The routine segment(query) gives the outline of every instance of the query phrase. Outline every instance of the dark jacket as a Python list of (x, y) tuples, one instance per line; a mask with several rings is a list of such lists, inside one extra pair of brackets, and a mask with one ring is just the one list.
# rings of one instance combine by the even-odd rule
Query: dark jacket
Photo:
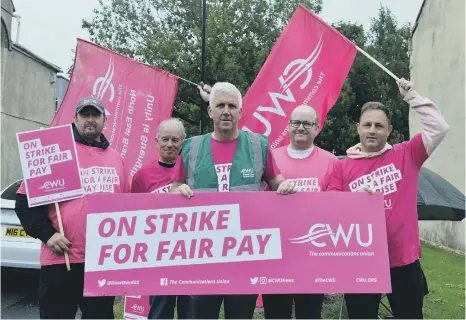
[[(54, 227), (48, 215), (48, 205), (45, 205), (29, 208), (26, 194), (17, 193), (16, 196), (15, 211), (19, 219), (22, 226), (25, 230), (27, 234), (46, 243), (57, 231)], [(101, 134), (101, 142), (88, 142), (80, 136), (74, 124), (72, 124), (75, 142), (92, 147), (100, 148), (105, 150), (110, 146), (109, 142), (103, 134)]]

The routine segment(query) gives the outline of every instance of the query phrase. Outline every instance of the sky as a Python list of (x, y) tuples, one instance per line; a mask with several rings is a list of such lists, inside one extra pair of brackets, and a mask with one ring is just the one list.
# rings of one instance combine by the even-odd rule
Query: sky
[[(93, 14), (93, 9), (99, 6), (98, 0), (13, 0), (16, 10), (15, 14), (20, 15), (20, 29), (18, 43), (22, 45), (47, 61), (58, 66), (65, 72), (72, 63), (73, 54), (71, 50), (75, 48), (77, 38), (89, 39), (87, 32), (81, 28), (81, 19), (90, 19)], [(320, 15), (329, 24), (340, 21), (356, 22), (363, 25), (365, 30), (369, 29), (372, 18), (376, 17), (381, 4), (387, 6), (393, 13), (399, 23), (414, 23), (417, 16), (423, 0), (323, 0), (323, 10)], [(17, 21), (12, 19), (12, 39), (16, 42), (17, 28)]]

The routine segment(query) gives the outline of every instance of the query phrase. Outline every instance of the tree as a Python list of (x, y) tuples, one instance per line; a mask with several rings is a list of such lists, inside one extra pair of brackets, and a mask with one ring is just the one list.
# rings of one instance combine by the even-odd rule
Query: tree
[(75, 49), (71, 49), (71, 52), (73, 56), (72, 58), (73, 64), (70, 65), (67, 69), (66, 73), (69, 78), (71, 78), (72, 71), (74, 66), (75, 56)]
[[(89, 33), (93, 42), (123, 54), (195, 82), (199, 81), (200, 77), (202, 8), (200, 0), (113, 0), (104, 2), (100, 0), (100, 4), (89, 21), (84, 20), (82, 25)], [(300, 2), (318, 14), (322, 9), (322, 0), (207, 0), (207, 40), (206, 83), (212, 84), (226, 79), (236, 85), (244, 94), (251, 85), (284, 27)], [(380, 101), (392, 109), (394, 130), (390, 138), (392, 144), (409, 138), (408, 109), (399, 94), (395, 81), (365, 56), (358, 54), (344, 84), (338, 101), (328, 114), (325, 126), (316, 141), (318, 145), (337, 154), (344, 154), (346, 149), (358, 141), (355, 124), (359, 119), (360, 108), (367, 101)], [(388, 8), (381, 7), (377, 17), (373, 19), (370, 30), (365, 31), (361, 25), (343, 22), (334, 24), (335, 28), (387, 67), (398, 76), (407, 78), (409, 74), (408, 44), (410, 33), (410, 25), (400, 26)], [(199, 106), (201, 102), (197, 89), (193, 85), (180, 81), (179, 90), (175, 104), (174, 115), (184, 120), (188, 135), (199, 134)]]
[[(200, 80), (202, 6), (200, 0), (113, 0), (105, 3), (100, 0), (100, 6), (95, 10), (91, 20), (83, 22), (82, 27), (88, 31), (93, 42), (115, 51), (157, 67), (179, 76), (196, 82)], [(318, 14), (322, 8), (322, 0), (208, 0), (207, 4), (206, 83), (213, 83), (227, 80), (235, 84), (244, 94), (254, 80), (277, 38), (300, 2)], [(185, 122), (188, 133), (195, 134), (199, 133), (199, 106), (201, 102), (198, 91), (193, 85), (180, 81), (178, 94), (175, 104), (174, 115), (182, 118)]]
[[(394, 129), (388, 141), (393, 144), (409, 139), (409, 122), (408, 115), (409, 109), (402, 99), (395, 81), (379, 67), (362, 54), (357, 54), (338, 101), (328, 114), (325, 127), (316, 140), (318, 145), (328, 150), (335, 150), (335, 154), (345, 154), (346, 149), (358, 141), (355, 123), (359, 121), (360, 109), (365, 102), (372, 101), (380, 101), (390, 108), (392, 113), (392, 122)], [(361, 25), (341, 22), (333, 25), (339, 31), (380, 62), (399, 77), (409, 78), (409, 64), (408, 47), (410, 35), (410, 24), (398, 26), (396, 19), (388, 8), (381, 6), (378, 16), (373, 19), (370, 30), (366, 33)]]

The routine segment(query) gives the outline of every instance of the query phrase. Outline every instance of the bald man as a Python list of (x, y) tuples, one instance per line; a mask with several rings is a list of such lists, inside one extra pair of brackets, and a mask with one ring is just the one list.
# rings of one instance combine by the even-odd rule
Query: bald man
[[(319, 132), (318, 116), (316, 112), (312, 107), (306, 105), (302, 105), (295, 108), (290, 117), (289, 127), (290, 137), (290, 144), (273, 150), (273, 155), (276, 161), (277, 166), (286, 180), (294, 184), (299, 192), (318, 192), (326, 190), (333, 166), (338, 160), (333, 154), (322, 149), (314, 145), (314, 140)], [(320, 319), (324, 294), (272, 294), (263, 296), (265, 319), (291, 319), (293, 299), (295, 302), (295, 315), (296, 319)]]

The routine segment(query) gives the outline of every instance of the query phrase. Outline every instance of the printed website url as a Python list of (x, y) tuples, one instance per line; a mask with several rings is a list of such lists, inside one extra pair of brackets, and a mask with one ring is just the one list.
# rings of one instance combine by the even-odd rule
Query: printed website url
[(107, 284), (107, 286), (111, 286), (128, 285), (137, 285), (139, 284), (139, 280), (135, 280), (131, 281), (109, 281), (105, 284)]
[(362, 252), (353, 252), (349, 251), (339, 252), (318, 252), (310, 251), (309, 254), (310, 256), (315, 257), (319, 256), (320, 257), (325, 257), (336, 256), (340, 257), (345, 256), (373, 256), (376, 254), (373, 252), (368, 252), (370, 251)]
[(336, 278), (316, 278), (315, 281), (317, 283), (334, 283), (336, 282)]

